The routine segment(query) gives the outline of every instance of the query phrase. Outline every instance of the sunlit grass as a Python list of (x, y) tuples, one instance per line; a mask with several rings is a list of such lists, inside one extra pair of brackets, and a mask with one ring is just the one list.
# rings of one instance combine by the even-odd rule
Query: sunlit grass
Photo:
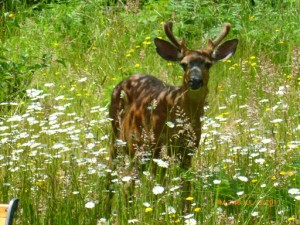
[[(203, 125), (200, 147), (194, 158), (193, 167), (188, 171), (182, 171), (174, 162), (158, 159), (153, 161), (160, 171), (168, 167), (165, 181), (147, 171), (134, 171), (129, 169), (128, 159), (124, 156), (115, 172), (108, 167), (111, 130), (108, 112), (111, 91), (118, 82), (134, 73), (151, 73), (170, 83), (181, 84), (182, 72), (177, 64), (165, 62), (156, 55), (152, 42), (154, 36), (163, 36), (161, 22), (169, 18), (170, 14), (159, 15), (153, 20), (136, 20), (136, 14), (119, 8), (110, 11), (93, 1), (85, 4), (81, 3), (54, 5), (41, 11), (33, 12), (22, 23), (18, 33), (3, 42), (6, 57), (16, 58), (25, 53), (33, 57), (28, 59), (33, 61), (44, 54), (51, 54), (51, 61), (48, 67), (36, 71), (24, 98), (0, 103), (0, 198), (2, 202), (14, 197), (19, 197), (21, 202), (17, 224), (215, 224), (299, 224), (300, 191), (299, 162), (300, 136), (299, 61), (300, 53), (294, 21), (300, 16), (293, 13), (295, 1), (283, 12), (286, 18), (277, 23), (263, 15), (259, 4), (252, 12), (245, 3), (235, 4), (235, 10), (246, 10), (241, 19), (237, 14), (234, 20), (224, 13), (216, 21), (209, 18), (205, 20), (206, 26), (227, 20), (233, 23), (233, 35), (240, 39), (237, 53), (232, 59), (215, 65), (211, 70), (210, 91), (205, 115), (202, 119)], [(197, 44), (206, 42), (200, 37), (193, 37), (195, 26), (186, 25), (177, 20), (176, 35), (185, 32), (188, 38)], [(110, 216), (105, 215), (108, 193), (106, 184), (110, 176), (115, 194), (112, 200), (113, 211)], [(192, 191), (189, 196), (182, 192), (182, 176), (192, 182)], [(135, 187), (133, 198), (127, 203), (128, 188), (133, 180)], [(166, 7), (158, 4), (146, 7), (140, 16), (153, 15), (153, 11), (147, 11), (147, 7)], [(279, 8), (264, 5), (274, 14), (282, 13)], [(12, 12), (7, 16), (12, 20), (21, 16)], [(189, 205), (188, 209), (183, 210), (183, 205)]]

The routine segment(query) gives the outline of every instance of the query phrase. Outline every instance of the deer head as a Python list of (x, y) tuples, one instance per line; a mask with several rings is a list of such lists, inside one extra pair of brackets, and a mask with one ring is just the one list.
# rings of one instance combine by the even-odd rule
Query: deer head
[(209, 39), (207, 47), (203, 49), (195, 50), (190, 50), (186, 47), (185, 40), (178, 41), (174, 36), (172, 30), (173, 22), (166, 22), (164, 25), (164, 30), (167, 36), (171, 43), (167, 41), (157, 38), (155, 40), (156, 50), (161, 57), (167, 60), (171, 61), (175, 61), (179, 62), (182, 67), (184, 71), (184, 85), (187, 89), (192, 90), (197, 90), (204, 86), (207, 86), (209, 75), (208, 71), (212, 64), (221, 60), (225, 60), (232, 56), (235, 52), (237, 47), (238, 41), (237, 39), (229, 40), (221, 44), (222, 40), (226, 37), (230, 30), (230, 23), (225, 23), (219, 36), (213, 41)]

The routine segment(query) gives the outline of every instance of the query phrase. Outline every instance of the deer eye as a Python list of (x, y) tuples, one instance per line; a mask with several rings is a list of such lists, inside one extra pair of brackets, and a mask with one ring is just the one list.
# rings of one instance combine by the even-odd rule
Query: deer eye
[(180, 63), (181, 67), (186, 71), (188, 67), (188, 64), (186, 63)]
[(205, 62), (204, 64), (205, 68), (209, 69), (212, 65), (213, 64), (209, 62)]

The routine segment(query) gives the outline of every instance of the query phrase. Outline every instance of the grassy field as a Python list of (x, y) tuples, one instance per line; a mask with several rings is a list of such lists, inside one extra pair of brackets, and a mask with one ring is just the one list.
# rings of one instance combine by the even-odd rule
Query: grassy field
[[(38, 225), (43, 224), (83, 225), (98, 224), (300, 224), (300, 55), (299, 0), (280, 1), (272, 0), (250, 2), (242, 0), (212, 1), (173, 0), (167, 1), (130, 1), (117, 3), (99, 0), (75, 1), (70, 0), (47, 4), (42, 1), (34, 5), (19, 4), (2, 7), (0, 18), (1, 31), (0, 74), (0, 202), (8, 202), (11, 197), (18, 197), (21, 201), (16, 224)], [(214, 65), (210, 72), (208, 104), (203, 122), (203, 130), (199, 149), (194, 158), (193, 167), (188, 171), (182, 171), (170, 162), (165, 184), (145, 170), (139, 177), (123, 166), (112, 172), (108, 167), (111, 126), (108, 114), (111, 91), (118, 82), (134, 73), (147, 73), (155, 75), (170, 84), (181, 84), (182, 74), (180, 66), (163, 60), (156, 54), (153, 42), (154, 37), (165, 37), (162, 30), (162, 21), (174, 20), (174, 32), (177, 36), (186, 38), (188, 47), (193, 48), (206, 45), (208, 37), (215, 38), (224, 22), (229, 22), (233, 25), (229, 36), (240, 40), (235, 57)], [(113, 213), (109, 216), (105, 215), (108, 195), (105, 185), (109, 176), (114, 184)], [(182, 199), (182, 177), (187, 177), (192, 182), (193, 190), (188, 198)], [(136, 185), (135, 193), (128, 210), (125, 206), (127, 187), (133, 179)], [(188, 204), (190, 209), (182, 214), (183, 204)]]

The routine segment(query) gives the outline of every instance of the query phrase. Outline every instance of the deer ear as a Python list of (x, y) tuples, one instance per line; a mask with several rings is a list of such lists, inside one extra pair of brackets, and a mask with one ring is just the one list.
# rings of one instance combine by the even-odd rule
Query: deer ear
[(163, 58), (170, 61), (178, 61), (182, 59), (182, 54), (180, 50), (168, 42), (164, 40), (157, 38), (155, 38), (154, 41), (156, 46), (156, 50), (159, 55)]
[(229, 58), (234, 55), (235, 52), (237, 47), (238, 41), (238, 39), (233, 39), (225, 42), (220, 45), (213, 51), (212, 56), (214, 62), (220, 61), (221, 60), (225, 60)]

